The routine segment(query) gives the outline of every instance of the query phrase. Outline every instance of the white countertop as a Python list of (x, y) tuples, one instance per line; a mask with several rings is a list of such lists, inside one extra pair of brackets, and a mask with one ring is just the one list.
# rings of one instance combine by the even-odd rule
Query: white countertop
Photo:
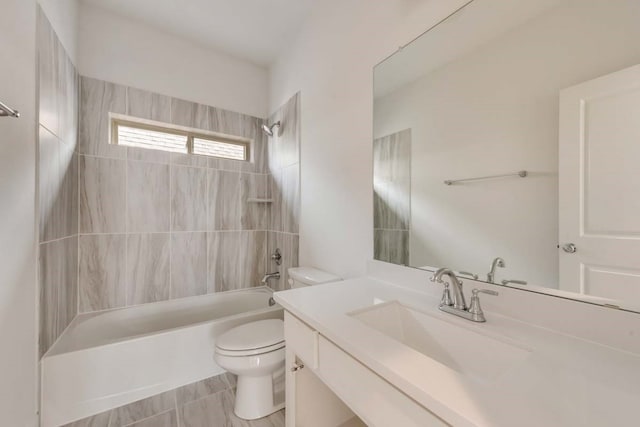
[[(330, 284), (274, 293), (276, 301), (380, 376), (450, 424), (457, 426), (494, 427), (579, 427), (629, 426), (638, 421), (637, 409), (640, 404), (640, 355), (619, 350), (527, 324), (486, 310), (487, 323), (478, 324), (437, 310), (438, 301), (428, 294), (393, 285), (371, 278), (360, 278)], [(491, 382), (484, 382), (463, 375), (369, 327), (347, 313), (387, 301), (395, 301), (443, 320), (489, 336), (500, 337), (531, 350), (531, 354), (520, 364)]]

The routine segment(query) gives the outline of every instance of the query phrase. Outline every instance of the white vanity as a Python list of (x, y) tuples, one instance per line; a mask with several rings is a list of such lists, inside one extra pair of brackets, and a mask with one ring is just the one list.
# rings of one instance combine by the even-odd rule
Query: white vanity
[[(491, 287), (501, 293), (496, 297), (486, 297), (482, 300), (488, 322), (475, 323), (438, 310), (441, 286), (428, 281), (429, 274), (373, 261), (369, 277), (278, 293), (274, 297), (285, 309), (285, 336), (287, 348), (287, 425), (296, 427), (358, 425), (381, 426), (484, 426), (488, 427), (615, 426), (630, 425), (640, 398), (640, 343), (640, 321), (627, 321), (624, 328), (610, 329), (612, 323), (638, 316), (629, 313), (517, 290), (468, 281), (465, 286)], [(592, 321), (601, 316), (603, 330), (579, 328), (584, 316)]]

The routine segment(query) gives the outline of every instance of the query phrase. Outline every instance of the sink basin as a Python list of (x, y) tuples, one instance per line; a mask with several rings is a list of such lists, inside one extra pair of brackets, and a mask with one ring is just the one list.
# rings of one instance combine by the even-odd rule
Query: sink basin
[(470, 378), (484, 382), (492, 382), (511, 369), (523, 362), (530, 353), (529, 350), (501, 339), (491, 337), (440, 319), (434, 316), (418, 311), (396, 302), (387, 302), (349, 314), (372, 328), (408, 347)]

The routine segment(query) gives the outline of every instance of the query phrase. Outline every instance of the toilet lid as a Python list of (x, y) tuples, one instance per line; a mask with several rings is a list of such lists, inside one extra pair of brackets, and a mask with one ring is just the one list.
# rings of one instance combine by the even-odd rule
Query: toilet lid
[(282, 320), (278, 319), (270, 319), (247, 323), (231, 329), (218, 337), (216, 344), (217, 347), (224, 350), (234, 351), (253, 350), (276, 345), (284, 341), (284, 324)]

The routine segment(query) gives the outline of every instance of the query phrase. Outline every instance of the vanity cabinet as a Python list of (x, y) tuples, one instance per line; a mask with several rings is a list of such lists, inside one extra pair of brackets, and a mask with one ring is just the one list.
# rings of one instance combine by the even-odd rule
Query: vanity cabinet
[(328, 427), (367, 426), (439, 427), (448, 425), (427, 409), (420, 405), (299, 319), (290, 313), (285, 311), (286, 369), (286, 417), (287, 427)]

